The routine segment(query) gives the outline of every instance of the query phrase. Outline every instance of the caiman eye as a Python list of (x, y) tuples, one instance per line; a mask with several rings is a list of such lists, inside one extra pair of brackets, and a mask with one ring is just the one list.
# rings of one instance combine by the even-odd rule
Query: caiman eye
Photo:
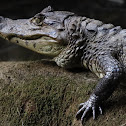
[(38, 25), (36, 26), (41, 26), (42, 24), (42, 22), (40, 18), (35, 18), (37, 17), (34, 18), (31, 20), (33, 24)]
[(35, 16), (31, 21), (32, 23), (38, 26), (42, 26), (43, 25), (43, 21), (45, 17), (43, 16)]

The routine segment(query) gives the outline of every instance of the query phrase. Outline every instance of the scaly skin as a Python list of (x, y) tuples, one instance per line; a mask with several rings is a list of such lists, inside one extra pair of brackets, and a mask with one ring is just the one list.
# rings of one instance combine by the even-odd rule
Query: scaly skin
[(13, 20), (6, 18), (1, 17), (0, 30), (0, 36), (10, 41), (30, 49), (37, 52), (45, 55), (52, 56), (53, 60), (57, 63), (58, 66), (66, 68), (85, 67), (95, 73), (100, 79), (96, 87), (92, 93), (89, 99), (84, 103), (80, 103), (80, 108), (76, 115), (77, 119), (81, 116), (82, 123), (86, 119), (88, 114), (92, 111), (93, 113), (93, 119), (95, 119), (96, 112), (98, 109), (102, 115), (101, 103), (108, 99), (119, 84), (120, 80), (123, 75), (125, 71), (126, 61), (126, 29), (122, 30), (119, 26), (115, 27), (111, 24), (103, 24), (103, 22), (97, 20), (91, 19), (85, 17), (77, 16), (73, 13), (64, 11), (53, 11), (50, 6), (39, 13), (32, 18), (23, 20), (22, 19), (18, 20)]

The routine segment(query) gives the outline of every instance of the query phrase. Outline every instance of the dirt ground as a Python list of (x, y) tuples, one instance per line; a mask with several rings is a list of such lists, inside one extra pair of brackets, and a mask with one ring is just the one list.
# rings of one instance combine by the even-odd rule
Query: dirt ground
[[(0, 65), (0, 125), (3, 126), (81, 126), (81, 122), (75, 119), (75, 115), (78, 109), (78, 104), (87, 100), (98, 81), (98, 79), (95, 75), (88, 71), (79, 69), (73, 70), (66, 70), (57, 66), (56, 64), (50, 61), (42, 60), (44, 57), (20, 47), (13, 45), (8, 47), (10, 48), (6, 48), (0, 50), (0, 60), (1, 58)], [(118, 89), (114, 92), (113, 96), (107, 100), (105, 104), (103, 104), (103, 108), (104, 114), (100, 116), (95, 120), (91, 118), (83, 125), (88, 126), (126, 126), (126, 86), (123, 84), (121, 84)]]

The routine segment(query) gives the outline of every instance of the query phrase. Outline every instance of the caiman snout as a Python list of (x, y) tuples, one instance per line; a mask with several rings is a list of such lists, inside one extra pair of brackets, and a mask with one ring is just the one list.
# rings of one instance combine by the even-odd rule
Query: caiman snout
[(0, 30), (4, 27), (6, 23), (5, 22), (5, 18), (1, 16), (0, 17)]

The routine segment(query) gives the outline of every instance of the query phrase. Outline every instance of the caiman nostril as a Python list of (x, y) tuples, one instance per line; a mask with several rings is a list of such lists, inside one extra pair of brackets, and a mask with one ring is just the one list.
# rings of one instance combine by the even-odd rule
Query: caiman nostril
[(1, 24), (4, 20), (4, 17), (0, 16), (0, 22)]
[(0, 16), (0, 30), (4, 28), (3, 27), (6, 25), (6, 21), (4, 17)]

